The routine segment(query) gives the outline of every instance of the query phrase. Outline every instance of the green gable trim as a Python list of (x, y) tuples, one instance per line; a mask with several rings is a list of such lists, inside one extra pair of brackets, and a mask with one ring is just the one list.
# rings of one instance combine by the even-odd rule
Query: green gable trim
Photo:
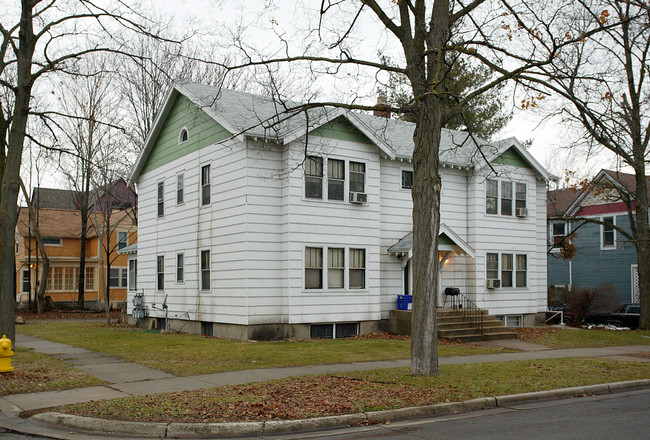
[(448, 245), (452, 246), (457, 244), (449, 238), (446, 234), (443, 233), (439, 235), (438, 240), (438, 245)]
[[(231, 137), (230, 133), (184, 96), (178, 95), (173, 104), (154, 143), (153, 147), (140, 173), (145, 173), (169, 163), (188, 154)], [(188, 129), (189, 135), (189, 140), (181, 144), (178, 143), (180, 130), (184, 127)]]
[(521, 155), (515, 148), (511, 147), (499, 156), (492, 161), (493, 164), (506, 165), (522, 168), (533, 168)]
[(374, 145), (374, 142), (372, 141), (357, 128), (352, 124), (343, 116), (339, 116), (333, 120), (313, 130), (309, 134), (311, 135), (340, 140), (344, 140)]

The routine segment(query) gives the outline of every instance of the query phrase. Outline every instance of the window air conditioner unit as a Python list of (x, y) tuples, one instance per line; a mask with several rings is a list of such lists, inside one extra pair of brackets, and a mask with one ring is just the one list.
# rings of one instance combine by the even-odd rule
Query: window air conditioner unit
[(487, 279), (486, 287), (487, 289), (491, 289), (500, 288), (500, 280), (498, 279)]
[(362, 204), (367, 203), (367, 195), (366, 193), (356, 192), (350, 192), (349, 197), (350, 203), (355, 203)]
[(527, 216), (527, 208), (517, 208), (516, 211), (516, 216), (522, 218), (528, 217)]

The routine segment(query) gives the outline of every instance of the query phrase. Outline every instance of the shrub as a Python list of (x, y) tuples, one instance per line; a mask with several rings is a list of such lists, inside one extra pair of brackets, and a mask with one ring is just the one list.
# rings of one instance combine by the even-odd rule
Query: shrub
[(570, 295), (567, 299), (567, 303), (570, 312), (577, 322), (581, 322), (584, 317), (597, 311), (606, 310), (612, 310), (619, 304), (619, 299), (616, 293), (616, 289), (612, 284), (605, 283), (595, 288), (585, 288), (577, 290)]

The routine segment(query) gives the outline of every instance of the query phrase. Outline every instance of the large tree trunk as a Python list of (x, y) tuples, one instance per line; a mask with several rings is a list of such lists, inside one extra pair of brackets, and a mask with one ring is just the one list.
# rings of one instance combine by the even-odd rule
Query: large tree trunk
[[(17, 219), (17, 200), (20, 187), (20, 180), (19, 175), (32, 89), (31, 69), (34, 49), (34, 39), (32, 21), (33, 1), (23, 0), (22, 5), (18, 46), (17, 83), (15, 90), (14, 115), (9, 133), (6, 155), (2, 170), (0, 195), (0, 332), (13, 341), (15, 337), (15, 293), (12, 280), (15, 270), (13, 263), (15, 240), (15, 230)], [(4, 142), (0, 141), (0, 145), (4, 149)]]
[(413, 205), (413, 231), (414, 235), (413, 258), (413, 282), (414, 292), (412, 316), (412, 336), (411, 369), (414, 374), (433, 375), (438, 374), (437, 333), (437, 300), (439, 261), (438, 256), (438, 245), (440, 201), (440, 179), (438, 167), (438, 156), (441, 131), (441, 110), (431, 95), (427, 96), (420, 102), (414, 138), (415, 148), (413, 157), (414, 171), (414, 180), (412, 189)]
[(645, 174), (645, 166), (641, 160), (639, 167), (635, 167), (636, 181), (637, 188), (635, 196), (636, 202), (636, 217), (637, 239), (636, 245), (637, 251), (637, 262), (641, 312), (640, 316), (639, 329), (650, 330), (650, 302), (648, 297), (650, 294), (650, 285), (649, 281), (650, 273), (650, 232), (648, 214), (647, 180)]

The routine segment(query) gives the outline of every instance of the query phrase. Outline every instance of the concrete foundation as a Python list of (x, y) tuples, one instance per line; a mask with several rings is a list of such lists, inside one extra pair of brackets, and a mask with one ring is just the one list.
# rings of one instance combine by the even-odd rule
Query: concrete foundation
[[(292, 339), (309, 339), (311, 335), (311, 324), (265, 324), (245, 325), (191, 321), (169, 318), (167, 324), (169, 330), (194, 334), (202, 334), (226, 339), (243, 340), (269, 340)], [(138, 324), (140, 328), (161, 330), (164, 325), (164, 318), (146, 317), (137, 321), (133, 319), (131, 315), (127, 315), (127, 322), (132, 325)], [(379, 331), (379, 321), (360, 321), (359, 326), (359, 334), (365, 334)]]

